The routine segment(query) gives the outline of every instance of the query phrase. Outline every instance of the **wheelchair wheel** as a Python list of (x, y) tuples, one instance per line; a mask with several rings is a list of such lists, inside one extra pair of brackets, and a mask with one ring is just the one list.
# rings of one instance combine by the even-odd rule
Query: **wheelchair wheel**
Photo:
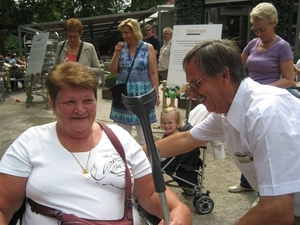
[(138, 204), (138, 211), (141, 219), (144, 225), (155, 225), (159, 223), (161, 219), (160, 219), (157, 217), (151, 214), (150, 214), (146, 211)]
[(213, 209), (214, 207), (214, 203), (212, 199), (210, 197), (206, 196), (203, 196), (199, 198), (195, 203), (196, 211), (200, 214), (202, 215), (210, 213)]
[(195, 195), (195, 194), (197, 191), (198, 190), (184, 189), (183, 187), (182, 191), (183, 190), (185, 194), (190, 196)]

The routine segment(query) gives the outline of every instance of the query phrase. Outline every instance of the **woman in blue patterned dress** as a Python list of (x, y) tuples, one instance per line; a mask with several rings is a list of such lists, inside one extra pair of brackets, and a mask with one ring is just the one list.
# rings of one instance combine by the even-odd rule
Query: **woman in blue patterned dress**
[[(119, 24), (118, 28), (120, 31), (124, 42), (120, 42), (115, 46), (115, 50), (109, 68), (111, 74), (118, 74), (118, 78), (116, 84), (125, 82), (133, 60), (135, 56), (137, 49), (139, 49), (127, 82), (127, 92), (128, 96), (138, 96), (147, 93), (155, 87), (157, 98), (156, 106), (160, 105), (159, 90), (158, 88), (159, 84), (157, 70), (157, 64), (155, 51), (152, 45), (142, 41), (143, 37), (141, 31), (139, 21), (130, 18), (123, 21)], [(127, 109), (119, 109), (113, 106), (112, 105), (110, 116), (111, 119), (130, 133), (132, 132), (132, 126), (135, 126), (137, 131), (137, 141), (141, 144), (145, 144), (145, 140), (140, 121), (137, 116)], [(157, 121), (154, 107), (149, 116), (150, 123), (153, 123)]]

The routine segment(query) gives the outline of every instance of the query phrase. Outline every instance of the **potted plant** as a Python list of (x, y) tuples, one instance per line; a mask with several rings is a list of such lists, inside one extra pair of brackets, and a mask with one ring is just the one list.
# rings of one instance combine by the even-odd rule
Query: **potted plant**
[(110, 99), (110, 100), (112, 99), (111, 94), (111, 88), (114, 87), (117, 79), (117, 74), (112, 74), (110, 73), (105, 77), (104, 82), (104, 88), (102, 90), (102, 99)]
[(186, 109), (187, 110), (191, 110), (199, 104), (199, 102), (194, 100), (190, 100), (188, 99), (189, 91), (189, 87), (188, 85), (184, 85), (177, 91), (178, 101), (178, 108)]

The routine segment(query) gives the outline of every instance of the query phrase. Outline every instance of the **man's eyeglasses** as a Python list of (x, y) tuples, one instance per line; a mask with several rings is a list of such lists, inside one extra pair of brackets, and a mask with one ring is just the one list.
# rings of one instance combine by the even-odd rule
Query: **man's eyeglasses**
[(150, 31), (152, 29), (145, 29), (145, 31)]
[(264, 32), (266, 29), (266, 27), (254, 28), (252, 25), (251, 30), (256, 33), (259, 32)]
[(199, 87), (201, 83), (201, 81), (202, 81), (210, 75), (207, 75), (203, 77), (197, 81), (192, 83), (188, 83), (189, 87), (194, 88), (192, 89), (197, 90)]

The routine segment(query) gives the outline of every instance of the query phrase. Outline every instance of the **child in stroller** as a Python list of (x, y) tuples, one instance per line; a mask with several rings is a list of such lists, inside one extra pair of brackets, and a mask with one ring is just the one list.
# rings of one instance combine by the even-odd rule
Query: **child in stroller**
[[(202, 193), (203, 182), (203, 178), (205, 162), (205, 154), (206, 146), (201, 146), (197, 148), (190, 152), (173, 157), (161, 159), (162, 172), (170, 176), (173, 179), (166, 181), (166, 185), (177, 188), (181, 188), (186, 194), (190, 195), (194, 195), (193, 204), (199, 214), (207, 214), (211, 212), (214, 208), (214, 204), (213, 200), (209, 196), (210, 191), (206, 191), (206, 193)], [(175, 134), (179, 132), (183, 132), (191, 129), (192, 125), (188, 122), (184, 122), (181, 118), (180, 112), (177, 108), (173, 107), (168, 107), (161, 112), (161, 116), (160, 123), (161, 127), (165, 132), (162, 138)], [(159, 223), (159, 219), (148, 213), (142, 208), (139, 206), (140, 215), (145, 225), (155, 225)], [(203, 149), (203, 160), (200, 159), (200, 148)]]
[[(195, 195), (193, 203), (196, 209), (199, 214), (206, 214), (211, 212), (214, 206), (213, 202), (209, 196), (209, 191), (202, 195), (202, 184), (204, 168), (204, 158), (206, 146), (200, 146), (189, 152), (173, 157), (168, 158), (161, 161), (162, 172), (170, 176), (172, 179), (165, 182), (169, 186), (181, 188), (187, 195)], [(181, 118), (180, 111), (176, 108), (172, 107), (168, 107), (161, 112), (161, 127), (165, 132), (162, 138), (175, 134), (179, 132), (183, 132), (191, 129), (192, 125), (188, 122), (184, 122)], [(203, 161), (200, 157), (200, 149), (203, 149)]]
[[(177, 182), (179, 186), (181, 186), (184, 192), (189, 195), (194, 195), (196, 191), (190, 183), (195, 185), (199, 185), (198, 180), (198, 175), (196, 171), (202, 166), (202, 160), (198, 157), (200, 156), (200, 152), (199, 148), (195, 148), (193, 151), (179, 155), (178, 156), (165, 159), (161, 162), (161, 167), (165, 173), (172, 177), (173, 174), (176, 170), (176, 176), (172, 178)], [(184, 123), (181, 118), (180, 111), (176, 108), (172, 107), (168, 107), (162, 111), (161, 116), (161, 127), (165, 132), (162, 138), (169, 136), (176, 133), (186, 131), (192, 128), (192, 127), (188, 122)]]

